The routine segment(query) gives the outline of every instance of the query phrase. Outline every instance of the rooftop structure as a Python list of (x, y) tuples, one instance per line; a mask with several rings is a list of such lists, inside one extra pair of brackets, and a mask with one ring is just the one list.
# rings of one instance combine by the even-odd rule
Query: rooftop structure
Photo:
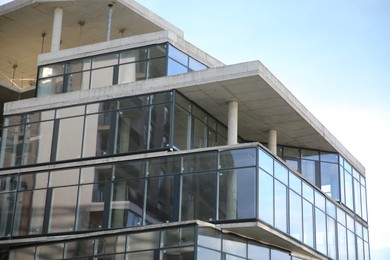
[(88, 257), (124, 259), (332, 259), (370, 259), (367, 214), (365, 168), (293, 95), (264, 65), (257, 61), (226, 65), (184, 40), (182, 31), (132, 0), (103, 1), (89, 0), (63, 1), (16, 0), (0, 7), (0, 49), (0, 102), (4, 105), (0, 152), (0, 254), (11, 259), (76, 259)]

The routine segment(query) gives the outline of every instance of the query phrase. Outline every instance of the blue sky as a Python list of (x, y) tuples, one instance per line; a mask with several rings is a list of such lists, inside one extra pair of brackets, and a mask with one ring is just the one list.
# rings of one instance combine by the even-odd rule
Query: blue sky
[[(140, 0), (137, 1), (184, 31), (185, 39), (225, 63), (230, 64), (259, 59), (366, 167), (368, 193), (371, 254), (372, 259), (379, 260), (390, 259), (390, 210), (386, 200), (390, 198), (390, 171), (388, 166), (390, 143), (390, 2), (386, 0), (294, 0), (281, 0), (211, 1), (199, 0), (195, 1), (171, 0)], [(0, 5), (9, 1), (0, 0)]]

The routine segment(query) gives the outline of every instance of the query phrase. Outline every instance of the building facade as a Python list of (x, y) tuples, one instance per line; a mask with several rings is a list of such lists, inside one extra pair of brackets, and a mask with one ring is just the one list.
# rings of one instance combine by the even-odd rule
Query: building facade
[(103, 1), (89, 0), (65, 1), (16, 0), (0, 7), (1, 34), (9, 36), (2, 46), (0, 91), (4, 105), (0, 150), (0, 254), (3, 259), (181, 259), (266, 259), (270, 260), (325, 259), (370, 259), (365, 169), (319, 121), (258, 61), (226, 65), (184, 40), (182, 31), (132, 0)]

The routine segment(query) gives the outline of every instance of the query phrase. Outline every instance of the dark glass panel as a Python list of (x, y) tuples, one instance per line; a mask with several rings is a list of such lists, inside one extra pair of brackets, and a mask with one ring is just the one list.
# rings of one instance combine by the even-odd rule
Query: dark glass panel
[(183, 156), (183, 171), (184, 173), (197, 172), (215, 170), (217, 169), (217, 155), (218, 155), (216, 151), (210, 151), (212, 152), (207, 152), (188, 154)]
[(148, 105), (150, 97), (149, 95), (141, 95), (143, 96), (128, 97), (120, 99), (119, 100), (119, 109), (133, 108), (137, 108), (140, 109), (140, 107)]
[(35, 252), (35, 247), (27, 247), (25, 248), (19, 248), (11, 250), (10, 251), (9, 258), (7, 259), (12, 260), (17, 260), (21, 259), (26, 260), (34, 260)]
[(287, 232), (287, 189), (285, 185), (284, 185), (280, 182), (275, 180), (275, 188), (274, 186), (275, 192), (275, 227), (285, 232)]
[(175, 102), (176, 105), (180, 105), (180, 107), (190, 112), (192, 108), (192, 103), (180, 93), (176, 91)]
[(159, 178), (150, 178), (148, 182), (147, 194), (146, 213), (145, 220), (147, 224), (153, 224), (171, 222), (175, 220), (174, 211), (174, 202), (178, 199), (174, 193), (174, 176), (166, 176)]
[(89, 89), (90, 77), (90, 71), (85, 71), (87, 72), (74, 73), (70, 74), (66, 77), (65, 88), (66, 92), (71, 92), (76, 91)]
[[(119, 235), (115, 236), (110, 236), (100, 237), (95, 239), (95, 247), (96, 253), (94, 253), (98, 255), (105, 254), (112, 254), (125, 252), (126, 250), (125, 244), (126, 240), (126, 236), (124, 235)], [(114, 257), (109, 259), (118, 259), (120, 258), (115, 258), (115, 256), (111, 256)], [(101, 259), (107, 259), (105, 258), (98, 258)], [(122, 256), (121, 260), (122, 258), (123, 260), (123, 254)]]
[(273, 225), (274, 207), (273, 208), (274, 203), (273, 182), (273, 177), (263, 171), (260, 170), (259, 177), (259, 211), (258, 215), (261, 220), (266, 222), (271, 225)]
[(194, 258), (194, 247), (180, 247), (182, 248), (166, 249), (160, 251), (161, 254), (160, 259), (165, 260), (178, 260), (176, 259), (185, 260), (193, 260)]
[(110, 196), (106, 192), (106, 185), (105, 181), (100, 183), (85, 185), (81, 185), (79, 189), (78, 209), (77, 214), (77, 223), (76, 230), (92, 230), (101, 229), (103, 226), (103, 215), (104, 207), (103, 203), (106, 196)]
[(191, 57), (189, 57), (189, 68), (193, 71), (197, 71), (207, 69), (207, 66), (196, 60)]
[(138, 49), (127, 50), (129, 51), (124, 51), (120, 53), (120, 63), (128, 63), (137, 61), (141, 60), (145, 60), (147, 58), (146, 53), (147, 55), (147, 49), (145, 48), (136, 48)]
[(14, 218), (13, 231), (13, 236), (20, 236), (34, 234), (42, 234), (45, 205), (46, 195), (46, 190), (31, 190), (33, 191), (19, 192), (18, 195), (16, 209), (13, 218)]
[(165, 91), (167, 92), (155, 93), (150, 95), (150, 102), (151, 106), (153, 103), (154, 105), (159, 104), (172, 103), (172, 101), (173, 91)]
[(331, 197), (337, 200), (341, 199), (340, 198), (339, 193), (339, 179), (338, 164), (321, 162), (321, 190)]
[(104, 113), (88, 115), (86, 117), (85, 130), (85, 134), (83, 150), (83, 157), (98, 156), (103, 156), (111, 154), (110, 147), (110, 137), (113, 130), (111, 126), (111, 120), (112, 112), (107, 112), (109, 113)]
[(76, 257), (89, 256), (93, 255), (94, 249), (94, 240), (92, 239), (78, 239), (80, 240), (76, 240), (65, 243), (64, 258), (71, 258)]
[(11, 229), (12, 225), (12, 220), (14, 216), (15, 205), (16, 199), (16, 194), (17, 193), (14, 192), (10, 193), (0, 193), (0, 237), (3, 237), (10, 236), (12, 231)]
[(40, 172), (38, 173), (28, 174), (24, 174), (20, 175), (20, 181), (19, 185), (18, 190), (29, 190), (42, 188), (46, 188), (48, 183), (48, 173), (46, 172)]
[(17, 126), (4, 128), (2, 137), (1, 158), (1, 162), (3, 167), (8, 167), (20, 165), (22, 161), (23, 151), (24, 125)]
[(37, 246), (36, 251), (36, 259), (42, 260), (57, 259), (63, 259), (63, 255), (64, 243), (55, 243), (57, 244), (52, 244), (40, 246)]
[(149, 134), (148, 149), (155, 149), (168, 148), (170, 143), (170, 138), (171, 116), (171, 104), (165, 104), (163, 105), (155, 105), (150, 107), (151, 110), (150, 115), (150, 123)]
[(161, 247), (173, 247), (182, 246), (193, 245), (194, 243), (194, 227), (185, 227), (181, 228), (175, 228), (163, 230), (161, 236)]
[(259, 149), (259, 166), (264, 170), (270, 174), (273, 175), (273, 159), (269, 154), (265, 152), (261, 149)]
[(4, 122), (4, 127), (9, 126), (21, 124), (23, 121), (23, 117), (25, 116), (21, 115), (12, 115), (14, 116), (9, 116), (5, 117)]
[(207, 135), (208, 137), (207, 125), (196, 118), (194, 118), (193, 123), (194, 123), (193, 128), (193, 143), (192, 148), (202, 148), (207, 147)]
[(176, 174), (180, 173), (181, 166), (181, 162), (180, 157), (176, 156), (172, 157), (164, 157), (152, 159), (149, 162), (149, 167), (148, 172), (149, 176), (162, 176), (168, 174)]
[(290, 235), (297, 239), (300, 241), (304, 240), (303, 239), (303, 235), (302, 212), (302, 199), (299, 195), (294, 192), (290, 190), (289, 195), (290, 193), (289, 200), (289, 208), (290, 206), (289, 217)]
[(214, 229), (198, 227), (198, 245), (202, 246), (216, 250), (221, 251), (221, 240), (222, 236), (221, 232), (218, 231)]
[(92, 70), (91, 75), (91, 82), (90, 87), (91, 89), (96, 88), (105, 87), (109, 86), (113, 84), (113, 81), (114, 67), (106, 67), (108, 68), (104, 68)]
[(188, 66), (188, 55), (179, 50), (171, 45), (169, 45), (169, 54), (168, 52), (169, 57), (184, 65), (184, 66)]
[(141, 62), (132, 63), (121, 65), (119, 67), (118, 84), (130, 82), (133, 82), (146, 79), (146, 60)]
[(316, 160), (317, 162), (319, 159), (319, 152), (315, 150), (310, 150), (302, 149), (301, 152), (301, 157), (304, 159)]
[(148, 61), (148, 73), (147, 78), (151, 79), (152, 78), (160, 77), (168, 75), (167, 74), (167, 69), (166, 58), (157, 58), (159, 59), (155, 59)]
[[(150, 232), (145, 232), (130, 234), (127, 237), (127, 251), (149, 250), (159, 248), (159, 238), (160, 232), (158, 231), (154, 231)], [(136, 259), (138, 258), (133, 258)]]
[(77, 186), (70, 186), (72, 187), (54, 188), (52, 194), (52, 200), (50, 206), (49, 232), (49, 233), (64, 232), (74, 231), (75, 221), (76, 206), (77, 202), (78, 188)]
[(176, 105), (175, 107), (174, 124), (174, 146), (181, 150), (183, 150), (190, 149), (191, 145), (191, 114), (183, 109)]
[(168, 71), (167, 75), (169, 76), (173, 75), (177, 75), (181, 74), (186, 73), (188, 72), (188, 68), (179, 63), (175, 61), (170, 58), (168, 58)]
[(63, 76), (57, 76), (57, 77), (42, 79), (39, 80), (37, 86), (37, 96), (43, 96), (61, 93), (63, 92)]
[(216, 173), (211, 173), (207, 172), (202, 174), (190, 174), (182, 176), (182, 194), (181, 217), (181, 221), (189, 220), (193, 220), (198, 219), (207, 221), (216, 219), (216, 202), (217, 184)]
[(92, 69), (109, 66), (112, 66), (118, 64), (118, 53), (108, 53), (110, 54), (106, 54), (94, 57), (92, 60)]
[(116, 153), (125, 153), (127, 152), (145, 150), (146, 148), (147, 139), (148, 119), (149, 118), (148, 111), (149, 111), (148, 107), (141, 107), (132, 109), (125, 110), (119, 111), (118, 125), (117, 144)]
[(285, 147), (283, 147), (283, 157), (300, 158), (300, 153), (299, 149), (295, 148)]
[[(83, 133), (84, 117), (76, 117), (72, 118), (63, 119), (59, 121), (59, 126), (57, 144), (57, 153), (56, 160), (64, 160), (75, 159), (80, 158), (81, 153), (81, 149), (83, 138)], [(73, 138), (69, 138), (70, 135)]]
[(145, 162), (144, 160), (141, 160), (137, 161), (131, 161), (119, 162), (115, 164), (115, 169), (114, 176), (115, 180), (144, 177), (145, 176), (146, 168)]
[(158, 255), (156, 259), (156, 255), (155, 251), (140, 251), (142, 252), (137, 252), (127, 253), (125, 257), (126, 260), (145, 260), (158, 259)]
[(220, 152), (220, 166), (222, 169), (231, 168), (235, 168), (249, 166), (255, 166), (256, 164), (256, 149), (254, 148), (248, 148), (246, 149), (241, 149), (225, 151)]
[(18, 175), (14, 174), (12, 175), (0, 176), (0, 193), (5, 192), (13, 191), (17, 190), (20, 185), (24, 185), (22, 183), (20, 184), (18, 183), (19, 177), (18, 179)]
[(142, 225), (142, 213), (144, 201), (144, 179), (138, 179), (134, 180), (126, 180), (114, 182), (113, 195), (113, 200), (111, 203), (111, 228), (125, 227), (138, 226)]
[(159, 44), (161, 45), (157, 45), (149, 47), (149, 58), (153, 58), (166, 56), (166, 48), (167, 48), (166, 44)]

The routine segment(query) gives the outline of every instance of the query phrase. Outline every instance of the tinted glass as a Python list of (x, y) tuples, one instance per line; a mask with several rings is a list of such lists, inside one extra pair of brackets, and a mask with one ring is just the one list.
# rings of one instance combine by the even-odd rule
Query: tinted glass
[(274, 203), (273, 184), (273, 177), (262, 171), (260, 171), (259, 176), (259, 215), (260, 219), (272, 225), (273, 225), (274, 208), (273, 207)]

